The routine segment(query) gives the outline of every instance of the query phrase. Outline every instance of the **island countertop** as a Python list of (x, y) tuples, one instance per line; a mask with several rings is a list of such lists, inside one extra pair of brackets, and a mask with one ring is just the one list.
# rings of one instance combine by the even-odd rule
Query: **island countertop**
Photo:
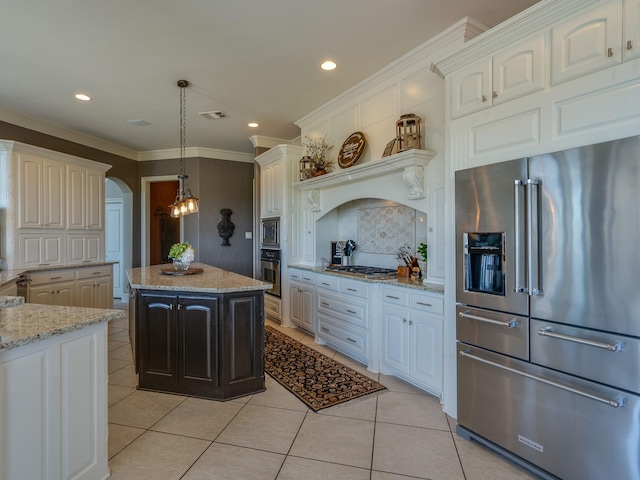
[(22, 297), (0, 297), (0, 352), (8, 350), (83, 328), (87, 326), (119, 318), (125, 316), (125, 311), (121, 310), (30, 304), (24, 304)]
[(127, 274), (132, 289), (142, 289), (176, 291), (214, 293), (226, 293), (246, 291), (267, 290), (272, 288), (272, 284), (231, 272), (215, 267), (201, 263), (191, 263), (191, 269), (203, 269), (203, 273), (188, 275), (164, 275), (163, 270), (172, 270), (172, 266), (168, 264), (128, 269)]

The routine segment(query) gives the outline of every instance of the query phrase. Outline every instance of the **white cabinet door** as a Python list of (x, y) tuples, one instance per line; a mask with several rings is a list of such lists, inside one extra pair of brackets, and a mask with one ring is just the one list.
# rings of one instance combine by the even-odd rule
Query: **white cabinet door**
[(113, 308), (113, 286), (111, 278), (107, 277), (103, 277), (101, 278), (95, 278), (94, 308)]
[(412, 312), (409, 324), (410, 357), (409, 366), (409, 375), (421, 384), (431, 388), (434, 393), (442, 392), (443, 346), (443, 323), (441, 318)]
[(18, 158), (18, 228), (41, 228), (43, 225), (42, 206), (43, 193), (43, 159), (25, 154), (21, 154)]
[(76, 280), (75, 302), (76, 306), (83, 307), (87, 307), (92, 308), (95, 304), (94, 296), (95, 298), (95, 283), (94, 279), (83, 279), (81, 280)]
[[(72, 281), (68, 282), (62, 282), (54, 283), (51, 287), (53, 288), (54, 294), (53, 296), (55, 305), (68, 306), (73, 306), (75, 298), (75, 282)], [(37, 302), (31, 302), (34, 303), (39, 303)]]
[(493, 84), (492, 101), (496, 105), (545, 88), (546, 73), (546, 58), (545, 35), (541, 34), (524, 42), (520, 43), (493, 56)]
[(491, 107), (492, 83), (492, 66), (491, 59), (486, 59), (472, 64), (452, 74), (451, 79), (451, 97), (452, 118), (456, 118)]
[(314, 331), (314, 324), (313, 320), (314, 312), (314, 290), (308, 287), (303, 287), (300, 292), (301, 300), (301, 318), (302, 324), (306, 329), (310, 331)]
[(86, 203), (85, 189), (87, 169), (85, 168), (73, 165), (69, 165), (67, 171), (67, 228), (71, 230), (85, 230), (85, 225)]
[(382, 309), (382, 322), (381, 339), (382, 343), (381, 356), (381, 362), (383, 365), (402, 372), (408, 372), (409, 347), (408, 342), (408, 329), (409, 311), (406, 309), (384, 305)]
[(65, 218), (66, 194), (65, 188), (66, 184), (66, 166), (62, 163), (45, 159), (43, 163), (43, 188), (44, 192), (42, 209), (43, 211), (43, 225), (46, 228), (59, 229), (64, 229), (66, 225)]
[(86, 214), (85, 218), (86, 224), (86, 228), (90, 230), (101, 230), (104, 226), (104, 194), (105, 182), (103, 172), (88, 169), (86, 175)]
[(69, 263), (84, 263), (101, 261), (104, 259), (103, 244), (104, 243), (102, 234), (74, 234), (67, 236), (67, 245), (68, 249), (67, 256)]
[(54, 296), (54, 290), (53, 285), (49, 284), (50, 285), (43, 285), (28, 287), (28, 303), (32, 303), (46, 305), (52, 305), (55, 303)]
[(64, 260), (62, 248), (63, 238), (63, 234), (20, 234), (18, 239), (19, 243), (20, 258), (18, 267), (22, 268), (43, 266), (62, 265)]
[(283, 182), (282, 175), (283, 169), (282, 164), (282, 160), (278, 160), (262, 167), (261, 172), (261, 217), (277, 216), (282, 214)]
[(626, 61), (640, 56), (640, 0), (624, 0), (623, 7), (624, 34), (623, 39), (623, 60)]
[(290, 283), (289, 295), (290, 307), (290, 320), (295, 324), (299, 326), (303, 326), (302, 315), (302, 299), (300, 293), (300, 285), (296, 283)]
[(621, 27), (619, 23), (619, 2), (610, 2), (570, 20), (552, 29), (552, 50), (551, 79), (553, 85), (620, 63), (622, 58), (622, 40)]

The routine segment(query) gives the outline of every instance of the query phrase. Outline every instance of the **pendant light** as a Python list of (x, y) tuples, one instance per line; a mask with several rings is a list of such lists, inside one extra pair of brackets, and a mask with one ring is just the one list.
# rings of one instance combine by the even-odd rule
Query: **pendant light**
[(178, 178), (180, 183), (174, 203), (170, 205), (171, 213), (171, 217), (176, 218), (194, 213), (198, 213), (198, 199), (192, 195), (191, 190), (185, 187), (185, 182), (188, 177), (185, 173), (186, 134), (186, 100), (185, 89), (189, 86), (189, 82), (185, 80), (178, 80), (177, 85), (180, 89), (180, 171)]

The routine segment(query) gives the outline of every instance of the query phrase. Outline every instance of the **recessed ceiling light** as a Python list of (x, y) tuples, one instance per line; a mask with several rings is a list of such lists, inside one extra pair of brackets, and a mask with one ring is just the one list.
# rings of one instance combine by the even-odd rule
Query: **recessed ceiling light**
[(248, 127), (255, 128), (256, 128), (260, 125), (258, 123), (254, 122), (250, 122), (249, 124), (248, 122)]
[(327, 61), (326, 61), (321, 64), (321, 68), (326, 71), (330, 71), (335, 69), (337, 66), (338, 65), (334, 62), (329, 60)]
[(80, 93), (74, 95), (75, 98), (82, 101), (90, 101), (91, 99), (91, 97), (85, 94)]

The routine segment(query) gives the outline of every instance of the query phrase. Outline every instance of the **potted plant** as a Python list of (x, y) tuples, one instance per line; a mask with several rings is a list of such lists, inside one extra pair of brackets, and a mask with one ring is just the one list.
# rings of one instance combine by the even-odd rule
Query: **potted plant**
[(428, 249), (428, 245), (424, 243), (420, 243), (417, 249), (417, 253), (420, 255), (421, 259), (418, 259), (418, 265), (421, 271), (422, 278), (426, 278), (427, 274)]
[(327, 156), (328, 150), (333, 147), (327, 144), (326, 135), (322, 138), (312, 139), (307, 135), (305, 135), (305, 140), (303, 144), (306, 148), (307, 156), (310, 157), (311, 169), (312, 176), (319, 176), (330, 172), (333, 168), (332, 162)]
[(174, 270), (184, 271), (188, 270), (195, 257), (195, 250), (189, 242), (179, 242), (171, 246), (169, 253), (169, 257), (173, 262)]

